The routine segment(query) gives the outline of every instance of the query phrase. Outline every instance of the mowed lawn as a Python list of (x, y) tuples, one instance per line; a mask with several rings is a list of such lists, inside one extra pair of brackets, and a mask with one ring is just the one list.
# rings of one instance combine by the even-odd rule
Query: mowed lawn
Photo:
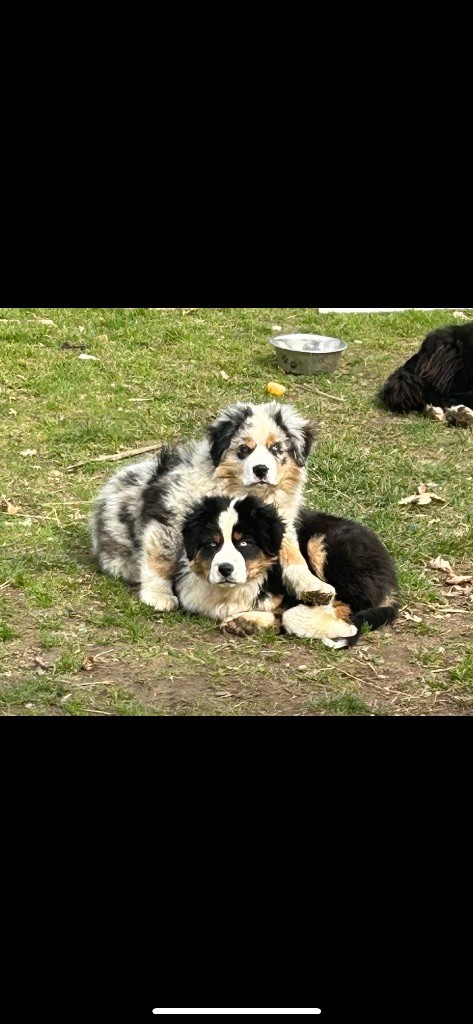
[[(0, 715), (149, 716), (176, 715), (408, 716), (469, 715), (473, 714), (472, 589), (446, 587), (445, 578), (428, 563), (441, 554), (459, 574), (472, 569), (473, 432), (427, 421), (421, 417), (394, 418), (376, 406), (376, 391), (386, 375), (415, 350), (427, 331), (452, 319), (451, 311), (380, 315), (319, 315), (316, 309), (267, 308), (167, 310), (131, 309), (0, 309), (0, 496)], [(314, 507), (359, 519), (378, 531), (398, 564), (403, 611), (395, 627), (367, 635), (351, 652), (330, 652), (319, 643), (269, 635), (240, 641), (222, 636), (214, 623), (176, 613), (161, 615), (140, 604), (134, 591), (121, 582), (100, 575), (90, 555), (88, 519), (96, 492), (118, 464), (87, 461), (106, 453), (200, 435), (219, 409), (236, 400), (267, 401), (266, 384), (274, 379), (287, 385), (287, 398), (318, 423), (318, 444), (311, 457), (307, 502)], [(338, 372), (316, 378), (283, 377), (268, 342), (276, 325), (287, 331), (322, 332), (341, 337), (350, 344)], [(446, 501), (423, 506), (398, 505), (424, 482)], [(314, 386), (345, 400), (340, 403), (317, 395)], [(81, 360), (80, 352), (79, 345), (97, 360)]]

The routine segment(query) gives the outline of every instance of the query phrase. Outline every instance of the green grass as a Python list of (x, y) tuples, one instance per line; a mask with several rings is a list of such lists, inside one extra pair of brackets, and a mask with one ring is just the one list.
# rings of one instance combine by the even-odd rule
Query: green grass
[[(456, 698), (439, 713), (469, 714), (467, 699), (470, 614), (436, 619), (443, 605), (473, 610), (467, 599), (451, 598), (428, 562), (441, 553), (457, 567), (472, 565), (473, 432), (436, 424), (416, 416), (396, 419), (377, 407), (376, 392), (386, 375), (415, 350), (427, 331), (449, 320), (452, 314), (437, 311), (371, 316), (319, 315), (316, 309), (266, 308), (199, 309), (189, 314), (145, 309), (6, 309), (0, 314), (0, 380), (0, 492), (21, 509), (22, 515), (0, 514), (0, 682), (4, 714), (210, 715), (380, 714), (438, 714), (424, 687), (441, 678)], [(387, 665), (370, 668), (356, 651), (334, 655), (315, 643), (270, 636), (241, 641), (226, 640), (209, 621), (154, 613), (140, 604), (134, 591), (97, 573), (89, 552), (88, 520), (94, 496), (115, 465), (86, 461), (105, 453), (199, 435), (219, 409), (236, 400), (266, 401), (267, 382), (277, 379), (287, 385), (287, 398), (318, 423), (318, 444), (311, 459), (307, 500), (313, 506), (364, 521), (379, 533), (398, 563), (404, 605), (422, 617), (420, 625), (401, 619), (395, 629), (364, 637), (360, 648), (381, 653)], [(315, 331), (340, 336), (350, 344), (337, 372), (314, 382), (322, 389), (345, 400), (334, 403), (308, 390), (315, 380), (287, 377), (278, 371), (269, 341), (275, 323), (289, 331)], [(413, 508), (397, 504), (422, 482), (432, 482), (447, 504)], [(100, 655), (90, 679), (79, 667), (89, 652)], [(80, 360), (78, 350), (60, 348), (65, 342), (84, 346), (98, 361)], [(51, 667), (36, 680), (35, 657), (42, 655)], [(67, 468), (84, 460), (86, 464), (71, 473)], [(445, 652), (428, 660), (441, 646)]]
[(314, 709), (329, 715), (338, 717), (347, 716), (371, 716), (372, 712), (365, 702), (355, 694), (347, 692), (339, 696), (327, 697), (311, 702)]

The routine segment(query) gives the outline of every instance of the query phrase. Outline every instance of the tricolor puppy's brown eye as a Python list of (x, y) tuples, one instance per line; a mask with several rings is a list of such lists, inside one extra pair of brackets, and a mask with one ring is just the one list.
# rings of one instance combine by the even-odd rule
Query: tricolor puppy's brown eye
[(244, 459), (250, 454), (251, 450), (249, 446), (244, 444), (243, 444), (238, 447), (237, 451), (237, 455), (240, 459)]

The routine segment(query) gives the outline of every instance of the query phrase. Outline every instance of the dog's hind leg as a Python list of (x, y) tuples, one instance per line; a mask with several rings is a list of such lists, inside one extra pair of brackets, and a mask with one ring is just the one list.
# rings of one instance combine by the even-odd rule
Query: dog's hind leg
[(154, 520), (147, 527), (143, 536), (143, 546), (140, 567), (140, 580), (141, 584), (140, 597), (141, 601), (159, 611), (171, 611), (176, 609), (179, 604), (177, 597), (173, 594), (173, 580), (177, 564), (181, 542), (181, 536), (179, 530), (172, 527), (163, 526)]
[(288, 633), (301, 638), (321, 639), (325, 645), (336, 649), (348, 646), (346, 641), (356, 636), (358, 632), (358, 628), (347, 620), (351, 612), (347, 605), (338, 604), (327, 608), (316, 608), (299, 605), (284, 612), (282, 619), (282, 624)]

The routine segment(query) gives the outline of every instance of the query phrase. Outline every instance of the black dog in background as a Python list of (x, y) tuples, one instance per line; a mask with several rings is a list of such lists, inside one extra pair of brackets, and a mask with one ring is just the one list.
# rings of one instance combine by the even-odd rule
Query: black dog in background
[(428, 334), (418, 352), (390, 376), (379, 393), (379, 398), (386, 408), (394, 413), (425, 412), (436, 420), (448, 420), (459, 423), (473, 423), (473, 322), (462, 325), (453, 325), (438, 329)]

